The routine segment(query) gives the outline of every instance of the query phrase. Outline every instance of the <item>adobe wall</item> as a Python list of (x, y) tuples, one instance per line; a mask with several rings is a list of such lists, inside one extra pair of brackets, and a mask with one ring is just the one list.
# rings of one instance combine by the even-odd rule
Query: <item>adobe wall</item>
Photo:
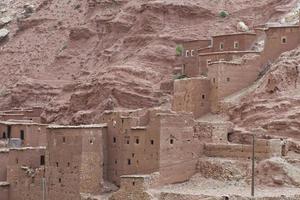
[(8, 139), (8, 129), (9, 125), (11, 127), (10, 138), (21, 138), (21, 131), (23, 131), (25, 136), (23, 141), (22, 144), (23, 147), (29, 147), (46, 146), (46, 129), (47, 125), (33, 123), (21, 122), (7, 122), (4, 121), (0, 122), (0, 137), (2, 138), (4, 132), (6, 136)]
[[(247, 158), (251, 158), (252, 156), (252, 145), (244, 144), (224, 144), (206, 143), (204, 149), (205, 155), (211, 157), (230, 157)], [(280, 140), (274, 139), (270, 140), (256, 140), (255, 145), (255, 157), (260, 158), (268, 158), (276, 156), (281, 156), (282, 151), (282, 146)]]
[(134, 174), (147, 174), (158, 170), (158, 157), (159, 137), (158, 139), (159, 128), (157, 120), (151, 116), (157, 111), (150, 111), (146, 112), (137, 110), (135, 111), (127, 111), (107, 112), (102, 117), (102, 122), (107, 122), (108, 128), (107, 141), (106, 139), (108, 152), (107, 157), (109, 158), (107, 162), (107, 176), (108, 180), (118, 185), (120, 184), (120, 176)]
[(131, 176), (122, 176), (121, 179), (121, 185), (120, 189), (109, 198), (109, 200), (135, 200), (133, 199), (140, 200), (152, 200), (153, 196), (146, 191), (148, 188), (150, 180), (151, 182), (151, 177), (146, 175), (135, 175)]
[(199, 78), (193, 78), (177, 80), (174, 81), (174, 92), (172, 106), (173, 111), (177, 111), (192, 112), (195, 118), (197, 118), (209, 112), (210, 110), (210, 93), (211, 85), (209, 79), (201, 77), (197, 77)]
[(47, 130), (47, 139), (48, 143), (47, 148), (47, 163), (46, 161), (47, 172), (46, 176), (48, 181), (48, 192), (49, 200), (63, 199), (66, 200), (73, 200), (80, 199), (80, 193), (89, 193), (94, 194), (100, 192), (103, 188), (103, 177), (105, 172), (103, 168), (104, 162), (104, 135), (106, 134), (105, 126), (100, 125), (90, 126), (85, 126), (73, 127), (53, 126), (49, 126)]
[[(300, 31), (300, 27), (298, 26), (291, 26), (289, 27), (272, 27), (268, 28), (265, 32), (267, 37), (266, 36), (265, 47), (262, 56), (263, 63), (267, 63), (268, 61), (272, 62), (276, 59), (277, 59), (279, 55), (283, 52), (288, 51), (294, 49), (299, 45), (300, 41), (300, 36), (299, 38)], [(286, 43), (283, 43), (283, 37), (287, 38), (286, 39)]]
[(261, 64), (260, 60), (258, 56), (254, 56), (254, 57), (245, 61), (246, 62), (241, 64), (225, 62), (213, 63), (209, 65), (208, 72), (208, 77), (211, 81), (212, 87), (211, 85), (212, 91), (211, 89), (212, 111), (217, 112), (220, 110), (219, 105), (219, 101), (225, 97), (230, 95), (243, 89), (251, 85), (256, 81), (261, 70)]
[(159, 114), (161, 131), (160, 129), (160, 146), (159, 169), (160, 175), (159, 180), (159, 184), (169, 184), (178, 182), (182, 182), (188, 180), (195, 173), (196, 167), (197, 162), (201, 152), (201, 141), (198, 140), (198, 138), (194, 138), (194, 132), (193, 128), (194, 122), (192, 115), (174, 114), (163, 113)]
[(7, 179), (7, 170), (8, 160), (9, 150), (7, 149), (0, 149), (0, 182), (6, 181)]
[[(235, 34), (230, 34), (226, 35), (214, 36), (213, 39), (212, 52), (229, 51), (245, 51), (250, 50), (252, 46), (256, 39), (256, 34), (254, 33), (237, 33)], [(234, 43), (237, 42), (238, 42), (238, 47), (236, 46), (235, 48)], [(223, 49), (220, 49), (221, 42), (223, 45)]]
[(231, 130), (233, 125), (229, 122), (215, 122), (201, 121), (197, 121), (194, 128), (196, 131), (197, 136), (203, 141), (211, 142), (216, 143), (227, 143), (228, 141), (228, 134)]
[(9, 183), (5, 182), (1, 182), (0, 180), (0, 194), (1, 200), (10, 200), (8, 194), (9, 196)]
[(199, 69), (198, 56), (193, 56), (195, 57), (189, 57), (185, 58), (183, 63), (182, 66), (182, 70), (183, 74), (189, 77), (195, 77), (195, 74), (201, 74), (201, 70), (200, 72)]
[(42, 199), (43, 193), (47, 191), (43, 189), (43, 180), (45, 169), (43, 165), (41, 165), (41, 156), (45, 156), (45, 147), (35, 148), (31, 148), (27, 147), (29, 148), (10, 149), (9, 155), (9, 159), (7, 167), (7, 181), (10, 184), (9, 189), (9, 200), (33, 200)]

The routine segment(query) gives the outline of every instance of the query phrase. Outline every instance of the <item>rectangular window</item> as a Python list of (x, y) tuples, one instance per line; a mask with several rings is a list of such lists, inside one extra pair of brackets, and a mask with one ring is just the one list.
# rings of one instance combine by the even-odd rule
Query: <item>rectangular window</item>
[(220, 44), (220, 49), (221, 51), (224, 50), (224, 43), (222, 41)]
[(191, 55), (193, 58), (194, 54), (194, 50), (191, 50)]
[(186, 50), (186, 57), (189, 57), (189, 50)]
[(128, 165), (131, 165), (131, 159), (128, 159)]
[(284, 35), (282, 38), (281, 36), (281, 42), (282, 44), (286, 44), (287, 43), (287, 39)]
[(116, 137), (113, 137), (113, 143), (116, 143)]
[(25, 135), (24, 130), (20, 130), (20, 139), (23, 140), (25, 139)]
[(234, 49), (239, 49), (239, 43), (240, 42), (236, 41), (234, 43)]
[(45, 156), (43, 155), (41, 156), (40, 157), (40, 165), (43, 166), (45, 165)]

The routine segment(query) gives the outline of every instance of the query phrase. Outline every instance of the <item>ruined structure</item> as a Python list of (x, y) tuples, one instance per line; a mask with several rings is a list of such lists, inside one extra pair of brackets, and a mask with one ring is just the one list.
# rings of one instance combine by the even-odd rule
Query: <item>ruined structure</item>
[[(228, 35), (213, 36), (211, 40), (195, 41), (188, 42), (183, 44), (184, 51), (179, 59), (182, 64), (181, 72), (189, 78), (174, 81), (172, 109), (156, 108), (132, 110), (107, 110), (98, 120), (99, 124), (74, 126), (50, 125), (41, 123), (41, 108), (23, 109), (16, 109), (0, 112), (0, 189), (0, 200), (55, 200), (59, 199), (70, 200), (78, 200), (83, 199), (85, 195), (96, 196), (108, 191), (106, 184), (112, 183), (121, 189), (110, 196), (110, 200), (149, 200), (154, 198), (148, 190), (155, 187), (187, 181), (197, 173), (212, 173), (210, 167), (215, 163), (210, 163), (210, 158), (237, 158), (244, 162), (248, 162), (252, 154), (251, 139), (254, 133), (240, 136), (242, 139), (235, 141), (231, 137), (232, 124), (227, 121), (213, 121), (206, 118), (209, 114), (221, 112), (223, 108), (219, 101), (247, 87), (258, 79), (272, 61), (278, 57), (280, 53), (295, 48), (300, 42), (300, 25), (295, 26), (257, 27), (253, 32), (240, 33)], [(287, 145), (287, 141), (283, 138), (259, 137), (256, 141), (255, 153), (257, 161), (274, 157), (281, 157), (294, 147)], [(259, 51), (259, 44), (263, 37), (264, 48)], [(161, 199), (167, 199), (166, 194), (162, 194)]]

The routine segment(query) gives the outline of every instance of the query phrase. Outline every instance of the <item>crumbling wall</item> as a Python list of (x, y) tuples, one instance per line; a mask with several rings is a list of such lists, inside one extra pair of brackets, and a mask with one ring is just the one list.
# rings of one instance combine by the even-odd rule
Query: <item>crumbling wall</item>
[(197, 118), (209, 112), (210, 110), (210, 81), (206, 78), (192, 78), (188, 79), (176, 80), (174, 84), (174, 93), (172, 105), (172, 109), (175, 111), (192, 112), (195, 118)]

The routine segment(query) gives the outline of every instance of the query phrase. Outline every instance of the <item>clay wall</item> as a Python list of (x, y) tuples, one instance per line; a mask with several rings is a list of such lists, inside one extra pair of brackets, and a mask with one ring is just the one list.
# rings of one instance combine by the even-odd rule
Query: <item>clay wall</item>
[(7, 170), (8, 160), (9, 150), (7, 149), (0, 149), (0, 182), (6, 181), (7, 179)]
[[(214, 36), (213, 39), (212, 48), (212, 52), (229, 51), (246, 51), (250, 50), (252, 46), (256, 39), (256, 34), (254, 33), (238, 33), (236, 34), (226, 35)], [(222, 46), (223, 48), (220, 47)]]
[(194, 123), (193, 116), (180, 114), (181, 115), (174, 114), (162, 113), (158, 115), (160, 119), (160, 138), (159, 161), (159, 169), (160, 175), (159, 180), (159, 184), (169, 184), (178, 182), (182, 182), (187, 180), (195, 173), (197, 161), (200, 155), (201, 151), (201, 143), (198, 139), (193, 137), (194, 133), (193, 127)]
[(207, 76), (209, 64), (214, 62), (223, 61), (231, 61), (240, 58), (246, 54), (253, 53), (255, 52), (251, 51), (232, 51), (230, 52), (219, 52), (207, 53), (199, 54), (198, 61), (199, 66), (198, 72), (199, 70), (199, 74), (195, 74), (194, 72), (188, 72), (186, 73), (191, 75), (188, 77), (193, 77), (201, 75), (203, 75)]
[(121, 179), (121, 185), (120, 190), (113, 194), (109, 199), (110, 200), (125, 200), (134, 199), (145, 200), (149, 200), (153, 199), (152, 196), (147, 191), (150, 180), (150, 176), (136, 175), (132, 176), (122, 176)]
[(46, 175), (48, 183), (48, 190), (49, 200), (63, 199), (66, 200), (73, 200), (80, 199), (80, 193), (88, 193), (95, 194), (101, 191), (103, 184), (104, 169), (103, 167), (105, 160), (103, 152), (104, 152), (104, 141), (106, 133), (106, 129), (104, 125), (97, 125), (93, 126), (68, 127), (50, 126), (47, 130), (47, 143), (48, 141), (47, 150), (47, 173)]
[(188, 78), (190, 79), (186, 79), (176, 80), (174, 83), (174, 92), (172, 106), (173, 111), (177, 111), (192, 112), (195, 118), (198, 118), (203, 115), (209, 112), (210, 110), (210, 83), (209, 79), (205, 78)]
[(194, 56), (197, 56), (198, 50), (201, 49), (206, 48), (211, 45), (211, 40), (197, 40), (193, 41), (183, 42), (182, 44), (184, 51), (183, 50), (184, 55), (182, 56), (186, 56), (186, 51), (189, 51), (189, 55), (191, 55), (191, 51), (193, 50), (194, 52)]
[(265, 46), (262, 57), (263, 61), (263, 63), (271, 62), (275, 60), (281, 53), (294, 49), (299, 45), (300, 41), (300, 36), (299, 38), (300, 31), (300, 27), (298, 26), (291, 26), (287, 27), (270, 27), (265, 31), (267, 38), (266, 36)]
[(46, 146), (46, 129), (47, 125), (33, 123), (19, 122), (6, 122), (2, 121), (1, 123), (0, 121), (0, 137), (3, 138), (4, 134), (8, 139), (9, 135), (9, 128), (10, 130), (10, 138), (21, 138), (21, 133), (23, 133), (24, 137), (22, 144), (23, 147), (29, 147)]
[(134, 174), (145, 174), (150, 173), (158, 169), (158, 146), (159, 142), (158, 137), (158, 127), (155, 119), (149, 116), (152, 114), (135, 111), (127, 111), (123, 112), (118, 112), (105, 113), (101, 120), (108, 122), (108, 131), (107, 142), (108, 152), (107, 175), (108, 179), (118, 185), (120, 182), (120, 176)]
[[(247, 158), (251, 158), (252, 154), (252, 145), (244, 144), (223, 144), (207, 143), (204, 148), (204, 152), (206, 156), (213, 157), (232, 157)], [(276, 156), (281, 156), (281, 152), (282, 147), (280, 141), (281, 140), (274, 139), (270, 140), (256, 140), (255, 147), (255, 156), (258, 158), (268, 158)]]
[(5, 182), (0, 182), (0, 194), (1, 200), (10, 200), (8, 194), (9, 196), (9, 184)]
[(219, 101), (225, 97), (230, 95), (243, 89), (251, 85), (256, 81), (261, 70), (261, 64), (260, 60), (258, 56), (254, 56), (253, 58), (246, 60), (242, 64), (227, 62), (222, 62), (210, 64), (208, 70), (208, 77), (211, 81), (212, 86), (211, 95), (212, 112), (217, 112), (220, 110), (219, 105)]
[(33, 200), (42, 199), (43, 193), (45, 194), (46, 190), (43, 187), (43, 179), (45, 170), (44, 165), (41, 161), (42, 157), (45, 157), (45, 148), (43, 147), (35, 148), (31, 148), (27, 148), (15, 149), (10, 149), (8, 162), (7, 169), (7, 181), (10, 184), (9, 189), (9, 200)]

